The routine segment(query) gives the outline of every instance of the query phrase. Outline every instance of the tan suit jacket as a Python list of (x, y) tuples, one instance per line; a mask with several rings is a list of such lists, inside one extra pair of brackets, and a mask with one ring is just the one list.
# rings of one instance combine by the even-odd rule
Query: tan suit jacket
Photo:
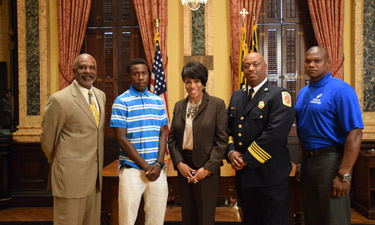
[(104, 92), (94, 87), (93, 90), (99, 106), (100, 113), (99, 126), (97, 127), (94, 116), (86, 100), (79, 89), (78, 85), (73, 82), (72, 84), (60, 91), (52, 95), (49, 99), (45, 109), (45, 114), (42, 123), (42, 127), (41, 140), (42, 148), (51, 166), (51, 177), (50, 182), (54, 196), (62, 198), (82, 198), (92, 194), (95, 189), (101, 191), (102, 181), (104, 137), (105, 105), (106, 98)]

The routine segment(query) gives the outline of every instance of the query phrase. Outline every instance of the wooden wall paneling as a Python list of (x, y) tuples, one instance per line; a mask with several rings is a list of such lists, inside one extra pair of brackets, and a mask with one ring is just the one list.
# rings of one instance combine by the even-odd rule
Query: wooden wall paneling
[(25, 206), (30, 207), (52, 206), (53, 203), (52, 192), (47, 189), (49, 170), (49, 165), (45, 156), (41, 149), (40, 143), (13, 143), (11, 147), (12, 156), (11, 177), (11, 185), (12, 189), (11, 193), (12, 199), (12, 207), (23, 207)]

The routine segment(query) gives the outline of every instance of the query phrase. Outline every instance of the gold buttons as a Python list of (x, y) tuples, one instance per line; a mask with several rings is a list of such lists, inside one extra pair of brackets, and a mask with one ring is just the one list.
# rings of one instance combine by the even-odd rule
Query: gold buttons
[(238, 128), (242, 128), (242, 125), (240, 124), (239, 123)]
[(238, 133), (238, 137), (241, 137), (242, 135), (242, 133)]
[(263, 117), (263, 115), (260, 115), (261, 120)]
[(243, 120), (244, 119), (243, 115), (240, 119), (241, 120)]
[(242, 142), (237, 143), (240, 145), (238, 146), (242, 146)]

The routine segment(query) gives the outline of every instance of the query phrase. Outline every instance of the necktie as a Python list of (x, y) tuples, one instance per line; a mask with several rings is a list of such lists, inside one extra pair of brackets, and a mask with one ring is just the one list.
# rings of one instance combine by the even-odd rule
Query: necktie
[(96, 124), (98, 127), (99, 123), (99, 113), (97, 108), (94, 102), (92, 92), (90, 91), (88, 92), (89, 100), (89, 104), (91, 111), (92, 111), (95, 118)]
[(252, 87), (249, 91), (247, 98), (247, 101), (245, 102), (249, 103), (250, 102), (252, 98), (252, 94), (254, 93), (254, 89)]

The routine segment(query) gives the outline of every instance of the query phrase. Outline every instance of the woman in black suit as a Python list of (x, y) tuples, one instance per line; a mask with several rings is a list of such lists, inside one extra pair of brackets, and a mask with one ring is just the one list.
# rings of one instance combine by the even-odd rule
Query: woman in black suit
[(206, 67), (198, 62), (190, 62), (185, 65), (182, 71), (182, 77), (188, 97), (177, 102), (174, 109), (174, 114), (169, 136), (168, 145), (173, 164), (176, 170), (178, 170), (179, 186), (181, 194), (182, 217), (183, 225), (214, 225), (215, 214), (220, 174), (220, 167), (226, 151), (228, 138), (227, 131), (227, 121), (225, 104), (223, 100), (209, 95), (205, 90), (208, 74)]

